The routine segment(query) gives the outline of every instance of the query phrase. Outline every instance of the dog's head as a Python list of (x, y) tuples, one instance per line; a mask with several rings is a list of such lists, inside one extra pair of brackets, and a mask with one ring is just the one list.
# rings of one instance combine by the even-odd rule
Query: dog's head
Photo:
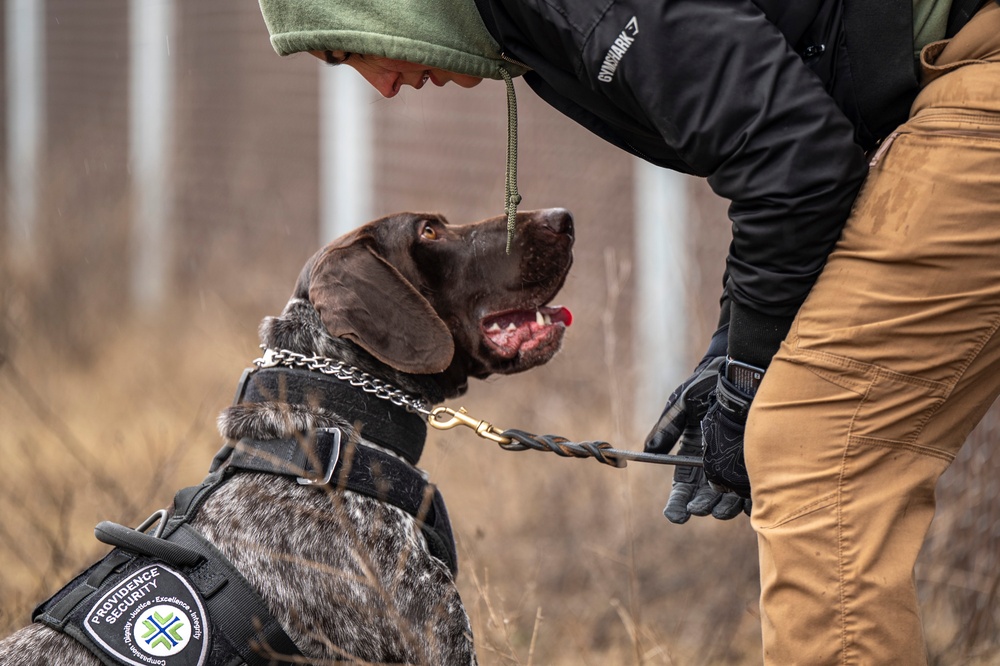
[[(571, 317), (566, 308), (548, 305), (563, 284), (572, 262), (573, 226), (571, 214), (561, 208), (518, 213), (518, 227), (509, 256), (506, 252), (506, 218), (499, 217), (468, 225), (450, 226), (440, 215), (405, 213), (389, 216), (364, 225), (327, 245), (307, 262), (282, 317), (265, 320), (261, 335), (269, 346), (301, 347), (292, 351), (325, 355), (343, 349), (335, 341), (348, 340), (397, 373), (433, 377), (447, 398), (463, 392), (468, 378), (519, 372), (546, 362), (557, 352)], [(309, 319), (323, 330), (310, 333), (300, 330)], [(316, 315), (303, 310), (308, 305)]]

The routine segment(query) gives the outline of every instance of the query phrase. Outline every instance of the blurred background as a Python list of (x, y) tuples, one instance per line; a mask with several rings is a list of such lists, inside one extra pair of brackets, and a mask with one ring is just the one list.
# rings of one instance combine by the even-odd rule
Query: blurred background
[[(134, 525), (170, 501), (176, 489), (200, 482), (221, 440), (215, 429), (216, 414), (230, 402), (241, 372), (258, 354), (256, 329), (262, 317), (281, 311), (303, 263), (322, 243), (369, 219), (401, 210), (441, 212), (457, 225), (502, 213), (507, 120), (503, 83), (488, 81), (473, 90), (428, 87), (384, 101), (351, 70), (326, 67), (306, 54), (282, 59), (273, 52), (255, 2), (236, 0), (4, 0), (2, 22), (0, 234), (0, 637), (29, 622), (31, 608), (107, 550), (92, 537), (94, 523), (107, 519)], [(460, 582), (483, 664), (760, 664), (755, 541), (746, 516), (727, 523), (702, 518), (677, 527), (661, 517), (673, 469), (633, 464), (624, 470), (532, 452), (507, 453), (465, 431), (432, 432), (423, 463), (443, 491), (453, 517), (461, 562)], [(577, 225), (576, 264), (559, 301), (575, 313), (563, 352), (547, 366), (523, 375), (476, 383), (458, 404), (493, 424), (640, 449), (669, 392), (697, 362), (714, 326), (729, 229), (724, 206), (700, 181), (650, 168), (596, 138), (544, 105), (518, 81), (522, 210), (562, 205), (574, 213)], [(1000, 419), (992, 410), (939, 485), (939, 511), (916, 572), (934, 664), (1000, 664), (1000, 456), (995, 455)]]

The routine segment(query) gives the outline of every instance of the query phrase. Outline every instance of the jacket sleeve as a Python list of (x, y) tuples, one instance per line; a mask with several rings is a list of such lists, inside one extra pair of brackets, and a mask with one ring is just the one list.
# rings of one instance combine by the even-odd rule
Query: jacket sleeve
[[(727, 261), (728, 288), (733, 308), (730, 354), (766, 366), (819, 274), (842, 229), (866, 171), (862, 150), (854, 143), (852, 126), (818, 79), (755, 4), (746, 0), (622, 0), (611, 5), (586, 38), (583, 48), (580, 75), (590, 78), (595, 90), (607, 96), (633, 117), (641, 118), (676, 149), (695, 174), (705, 176), (715, 192), (729, 200), (733, 239)], [(608, 60), (609, 51), (631, 20), (635, 31)], [(753, 347), (739, 356), (733, 345)]]

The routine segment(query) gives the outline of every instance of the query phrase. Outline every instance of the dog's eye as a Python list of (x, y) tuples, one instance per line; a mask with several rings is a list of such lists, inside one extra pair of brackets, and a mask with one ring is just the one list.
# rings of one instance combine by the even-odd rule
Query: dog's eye
[(439, 232), (429, 223), (424, 223), (420, 232), (420, 235), (424, 238), (430, 240), (436, 240), (439, 236)]

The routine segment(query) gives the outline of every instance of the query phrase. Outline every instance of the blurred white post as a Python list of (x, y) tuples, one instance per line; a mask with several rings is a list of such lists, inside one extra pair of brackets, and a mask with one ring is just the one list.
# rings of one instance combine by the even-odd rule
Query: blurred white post
[(688, 291), (695, 286), (688, 281), (687, 225), (689, 216), (687, 191), (689, 177), (636, 159), (634, 168), (636, 289), (633, 357), (636, 374), (635, 425), (644, 434), (655, 423), (670, 393), (690, 372), (687, 359)]
[(130, 41), (131, 45), (129, 90), (130, 98), (130, 131), (129, 140), (133, 203), (131, 233), (131, 293), (134, 304), (143, 310), (156, 311), (165, 301), (171, 247), (168, 225), (171, 215), (172, 188), (171, 183), (171, 150), (173, 143), (173, 79), (171, 45), (174, 20), (174, 0), (130, 0)]
[(371, 89), (362, 77), (349, 66), (334, 67), (320, 64), (320, 129), (320, 243), (324, 244), (371, 219), (373, 208), (373, 143)]
[(40, 168), (46, 104), (44, 100), (46, 51), (44, 47), (44, 0), (7, 0), (5, 20), (7, 103), (7, 210), (9, 255), (14, 266), (24, 266), (30, 263), (36, 252), (36, 232), (39, 196), (38, 177)]

